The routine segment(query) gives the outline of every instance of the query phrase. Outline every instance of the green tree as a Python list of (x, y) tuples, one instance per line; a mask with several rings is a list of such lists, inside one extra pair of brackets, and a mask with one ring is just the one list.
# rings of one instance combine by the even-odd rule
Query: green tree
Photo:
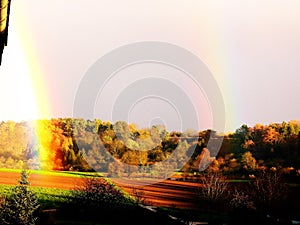
[(38, 219), (36, 215), (39, 208), (39, 204), (36, 195), (29, 189), (28, 174), (24, 169), (21, 174), (21, 178), (18, 185), (13, 188), (12, 195), (8, 198), (6, 198), (2, 206), (0, 214), (0, 220), (1, 224), (6, 225), (32, 225), (36, 224), (37, 220)]
[(248, 141), (250, 137), (249, 132), (249, 128), (248, 126), (244, 124), (244, 126), (243, 124), (240, 128), (239, 127), (236, 131), (233, 136), (233, 137), (235, 141), (236, 146), (235, 147), (237, 152), (241, 151), (242, 148), (243, 150), (244, 143)]
[(242, 156), (241, 162), (243, 166), (244, 169), (247, 170), (253, 171), (255, 170), (257, 166), (256, 159), (253, 157), (251, 152), (247, 151), (248, 152), (245, 152)]

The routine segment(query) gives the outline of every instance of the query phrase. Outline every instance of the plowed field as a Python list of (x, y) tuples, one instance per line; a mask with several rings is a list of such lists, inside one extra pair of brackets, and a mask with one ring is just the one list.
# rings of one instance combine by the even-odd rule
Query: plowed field
[[(194, 183), (190, 182), (186, 182), (167, 180), (161, 181), (156, 183), (152, 181), (123, 180), (122, 180), (113, 178), (112, 181), (127, 192), (133, 195), (138, 194), (141, 200), (144, 200), (149, 203), (156, 206), (161, 206), (181, 208), (197, 208), (197, 193), (199, 184)], [(85, 178), (75, 177), (71, 177), (54, 175), (32, 174), (29, 177), (31, 186), (50, 188), (72, 189), (78, 184)], [(11, 185), (16, 185), (20, 177), (20, 173), (14, 172), (0, 172), (0, 184)]]

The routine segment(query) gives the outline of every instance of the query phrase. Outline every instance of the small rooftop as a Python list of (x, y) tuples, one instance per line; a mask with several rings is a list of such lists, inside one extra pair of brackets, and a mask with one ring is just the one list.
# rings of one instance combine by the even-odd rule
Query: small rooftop
[(5, 46), (7, 46), (8, 32), (9, 18), (10, 10), (10, 6), (11, 0), (0, 0), (0, 66), (2, 61), (2, 57), (3, 51)]

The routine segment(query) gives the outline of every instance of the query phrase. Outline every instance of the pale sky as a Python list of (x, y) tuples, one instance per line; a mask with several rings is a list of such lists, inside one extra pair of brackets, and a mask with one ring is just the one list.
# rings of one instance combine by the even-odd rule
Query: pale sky
[[(4, 50), (2, 65), (0, 69), (0, 120), (21, 120), (56, 117), (72, 117), (75, 97), (82, 80), (91, 66), (101, 57), (119, 47), (142, 41), (158, 41), (172, 44), (187, 50), (198, 57), (207, 67), (214, 78), (223, 98), (225, 109), (224, 119), (225, 131), (233, 131), (243, 124), (253, 125), (257, 123), (265, 124), (300, 119), (300, 96), (298, 92), (300, 87), (300, 0), (211, 1), (189, 0), (126, 0), (122, 1), (82, 0), (17, 0), (12, 2), (9, 32), (8, 45)], [(136, 96), (137, 101), (130, 103), (130, 110), (125, 112), (129, 121), (145, 126), (158, 122), (163, 123), (171, 130), (186, 128), (200, 129), (213, 128), (216, 113), (211, 107), (211, 98), (205, 91), (205, 87), (198, 86), (183, 72), (169, 66), (155, 63), (134, 65), (116, 72), (111, 79), (99, 85), (99, 91), (94, 110), (94, 116), (104, 120), (116, 120), (120, 119), (114, 109), (118, 108), (114, 104), (125, 98), (135, 85), (149, 77), (166, 83), (165, 89), (154, 96)], [(168, 98), (168, 92), (173, 92), (176, 98), (185, 95), (191, 102), (185, 105)], [(193, 119), (196, 114), (198, 119), (193, 127), (193, 120), (185, 122), (188, 112)]]

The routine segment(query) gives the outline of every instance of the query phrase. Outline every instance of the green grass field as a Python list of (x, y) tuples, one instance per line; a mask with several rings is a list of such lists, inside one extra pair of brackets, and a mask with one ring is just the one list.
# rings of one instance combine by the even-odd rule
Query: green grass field
[[(72, 197), (72, 191), (70, 190), (66, 190), (54, 188), (31, 187), (30, 187), (30, 191), (31, 189), (36, 195), (37, 196), (42, 209), (46, 209), (57, 208), (68, 201), (68, 199)], [(14, 186), (6, 185), (0, 185), (0, 195), (5, 196), (9, 196), (13, 193), (12, 192)]]

